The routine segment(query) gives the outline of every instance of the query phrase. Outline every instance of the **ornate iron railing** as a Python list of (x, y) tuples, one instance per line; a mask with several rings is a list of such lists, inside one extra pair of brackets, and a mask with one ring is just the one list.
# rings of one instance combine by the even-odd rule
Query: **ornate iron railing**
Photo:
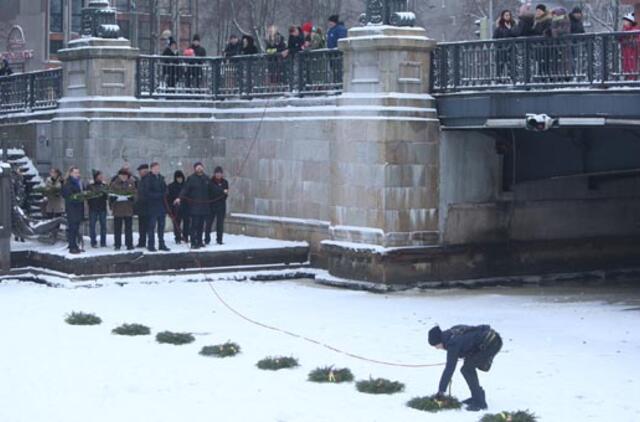
[(0, 114), (23, 112), (56, 108), (62, 95), (62, 69), (57, 69), (17, 74), (9, 76), (0, 77)]
[(534, 37), (525, 37), (485, 41), (441, 43), (433, 53), (432, 80), (433, 92), (440, 93), (511, 88), (540, 89), (576, 87), (640, 86), (640, 32), (620, 32), (573, 35), (556, 38)]
[(278, 54), (238, 56), (229, 58), (215, 57), (189, 57), (139, 56), (137, 64), (137, 96), (141, 98), (212, 99), (269, 97), (292, 95), (296, 96), (325, 95), (342, 92), (343, 54), (337, 50), (324, 49), (299, 53), (285, 58)]

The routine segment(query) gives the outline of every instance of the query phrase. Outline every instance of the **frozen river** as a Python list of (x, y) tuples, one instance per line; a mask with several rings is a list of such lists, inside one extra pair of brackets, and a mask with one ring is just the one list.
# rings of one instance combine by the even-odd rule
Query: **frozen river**
[[(41, 285), (8, 281), (0, 283), (0, 404), (0, 421), (14, 422), (213, 421), (366, 421), (478, 421), (481, 414), (453, 411), (430, 415), (407, 408), (404, 403), (414, 396), (430, 394), (436, 390), (441, 368), (412, 369), (382, 366), (353, 359), (306, 342), (252, 325), (233, 314), (218, 301), (207, 283), (178, 282), (146, 284), (135, 282), (122, 286), (110, 282), (98, 288), (52, 288)], [(403, 363), (442, 363), (445, 354), (426, 346), (426, 330), (436, 323), (444, 327), (460, 323), (488, 323), (501, 333), (506, 343), (489, 374), (480, 373), (491, 411), (531, 409), (545, 421), (602, 421), (637, 422), (640, 414), (640, 288), (544, 288), (414, 291), (385, 295), (320, 287), (307, 280), (265, 283), (218, 281), (212, 284), (231, 305), (251, 318), (302, 334), (359, 355)], [(357, 378), (385, 377), (406, 383), (405, 392), (389, 396), (371, 396), (357, 392), (353, 384), (319, 385), (305, 381), (313, 368), (332, 364), (349, 367)], [(158, 345), (152, 337), (124, 338), (110, 334), (111, 329), (124, 322), (147, 324), (154, 332), (167, 330), (195, 332), (197, 342), (184, 346)], [(292, 355), (300, 359), (300, 368), (275, 372), (259, 371), (254, 364), (267, 355)], [(229, 359), (204, 358), (197, 353), (201, 347), (229, 340), (239, 343), (244, 353)], [(70, 311), (94, 312), (103, 318), (102, 326), (72, 327), (62, 321)], [(462, 399), (469, 395), (460, 373), (455, 373), (452, 393)]]

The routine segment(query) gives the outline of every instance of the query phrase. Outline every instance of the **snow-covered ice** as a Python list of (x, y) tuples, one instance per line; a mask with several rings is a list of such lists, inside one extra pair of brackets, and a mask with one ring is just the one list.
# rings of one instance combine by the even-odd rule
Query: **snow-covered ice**
[[(207, 283), (186, 283), (187, 277), (168, 283), (165, 276), (158, 285), (132, 281), (123, 287), (111, 282), (96, 288), (51, 288), (41, 285), (11, 281), (0, 282), (0, 374), (0, 421), (14, 422), (213, 421), (301, 421), (305, 422), (328, 421), (478, 421), (481, 415), (462, 411), (427, 414), (407, 408), (404, 403), (414, 396), (434, 393), (442, 368), (411, 369), (381, 366), (356, 360), (296, 339), (254, 326), (232, 314), (218, 302)], [(629, 422), (640, 420), (640, 292), (636, 289), (621, 290), (609, 289), (500, 289), (472, 291), (411, 291), (389, 295), (324, 288), (305, 281), (268, 283), (216, 281), (212, 284), (232, 306), (254, 319), (312, 337), (357, 354), (404, 363), (442, 363), (445, 354), (426, 345), (426, 331), (432, 324), (489, 323), (501, 333), (506, 343), (489, 374), (480, 374), (491, 411), (532, 409), (545, 421), (606, 421)], [(381, 376), (404, 382), (408, 387), (404, 393), (388, 396), (372, 396), (357, 392), (352, 384), (320, 385), (306, 382), (307, 373), (316, 367), (331, 364), (350, 367), (358, 379)], [(150, 325), (154, 331), (169, 330), (194, 332), (198, 341), (186, 346), (158, 345), (152, 337), (124, 338), (110, 334), (110, 330), (125, 321)], [(271, 372), (258, 370), (254, 364), (266, 355), (292, 354), (301, 360), (299, 369)], [(229, 340), (239, 343), (244, 352), (235, 358), (219, 359), (198, 356), (201, 347)], [(103, 325), (93, 327), (68, 326), (62, 319), (71, 311), (94, 312), (103, 318)], [(452, 392), (461, 399), (469, 395), (461, 375), (455, 373)]]

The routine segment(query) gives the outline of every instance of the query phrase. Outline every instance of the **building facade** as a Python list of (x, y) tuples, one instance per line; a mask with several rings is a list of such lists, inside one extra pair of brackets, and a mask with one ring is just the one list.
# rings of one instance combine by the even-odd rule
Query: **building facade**
[[(90, 0), (3, 0), (0, 9), (0, 55), (8, 59), (13, 70), (17, 72), (35, 70), (59, 66), (57, 52), (66, 46), (68, 42), (80, 36), (82, 8), (88, 4)], [(121, 36), (131, 40), (134, 47), (138, 47), (143, 54), (161, 53), (169, 36), (179, 39), (181, 49), (186, 48), (196, 30), (198, 0), (110, 0), (111, 5), (117, 9)], [(172, 35), (179, 34), (179, 38)]]

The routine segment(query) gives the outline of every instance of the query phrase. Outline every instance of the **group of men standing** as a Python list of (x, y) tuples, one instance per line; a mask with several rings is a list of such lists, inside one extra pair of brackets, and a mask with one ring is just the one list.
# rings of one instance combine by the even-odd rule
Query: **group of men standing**
[(85, 187), (82, 182), (79, 169), (75, 167), (70, 168), (60, 194), (64, 199), (68, 225), (67, 235), (70, 253), (77, 254), (84, 251), (78, 242), (81, 224), (85, 215), (85, 202), (88, 206), (91, 243), (92, 247), (98, 247), (98, 238), (95, 225), (100, 225), (100, 246), (106, 246), (106, 217), (108, 204), (114, 219), (114, 246), (116, 250), (122, 249), (122, 236), (124, 232), (124, 245), (129, 250), (134, 249), (133, 238), (133, 216), (137, 214), (139, 234), (137, 248), (146, 248), (150, 251), (169, 251), (164, 236), (167, 213), (172, 220), (176, 244), (189, 241), (192, 249), (199, 249), (210, 243), (212, 226), (216, 223), (216, 240), (219, 245), (223, 243), (224, 222), (229, 185), (221, 167), (216, 167), (213, 178), (206, 175), (203, 164), (199, 162), (194, 165), (194, 173), (186, 178), (180, 170), (175, 172), (173, 182), (167, 185), (160, 171), (160, 163), (154, 162), (149, 165), (144, 163), (138, 167), (138, 177), (132, 175), (127, 165), (121, 168), (108, 185), (102, 172), (94, 171), (92, 183)]

